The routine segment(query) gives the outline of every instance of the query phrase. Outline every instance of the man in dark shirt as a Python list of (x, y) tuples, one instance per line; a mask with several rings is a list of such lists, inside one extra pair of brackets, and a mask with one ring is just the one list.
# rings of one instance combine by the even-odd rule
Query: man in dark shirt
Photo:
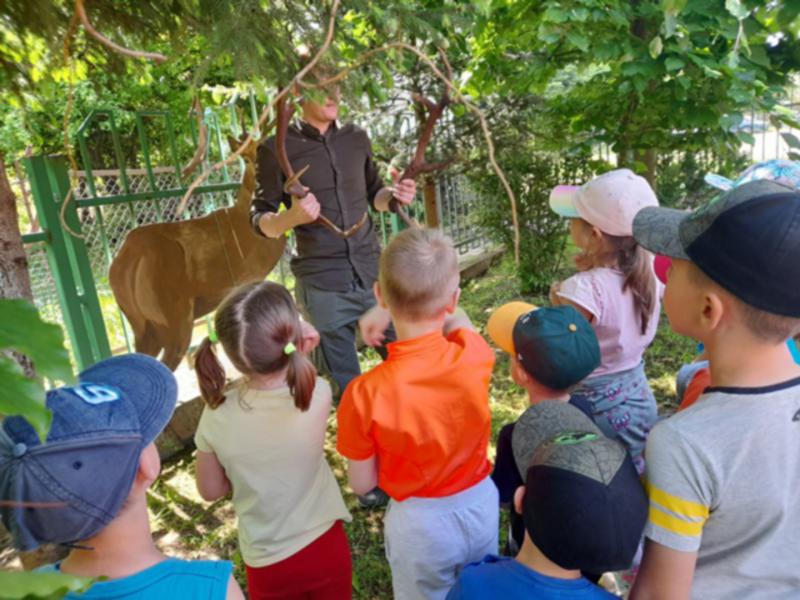
[(380, 211), (386, 211), (392, 198), (405, 205), (413, 201), (417, 187), (412, 179), (395, 182), (394, 187), (384, 187), (372, 156), (370, 141), (366, 132), (351, 124), (339, 125), (336, 121), (338, 114), (338, 93), (334, 93), (322, 104), (306, 100), (301, 102), (302, 120), (289, 127), (286, 142), (287, 155), (295, 173), (307, 165), (309, 169), (301, 178), (301, 183), (311, 190), (304, 198), (294, 200), (282, 190), (286, 179), (278, 164), (274, 136), (267, 139), (259, 148), (257, 171), (258, 186), (251, 208), (251, 222), (257, 233), (275, 238), (294, 228), (297, 244), (297, 254), (290, 265), (296, 278), (296, 297), (301, 309), (320, 334), (320, 349), (341, 395), (350, 380), (361, 373), (355, 346), (355, 328), (360, 316), (375, 304), (372, 287), (377, 277), (380, 246), (370, 217), (349, 239), (338, 235), (314, 221), (322, 214), (344, 231), (358, 223), (370, 207)]

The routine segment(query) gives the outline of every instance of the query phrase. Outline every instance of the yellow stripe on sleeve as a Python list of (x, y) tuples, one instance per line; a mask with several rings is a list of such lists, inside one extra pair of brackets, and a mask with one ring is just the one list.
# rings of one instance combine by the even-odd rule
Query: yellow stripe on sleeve
[(645, 486), (649, 499), (669, 511), (683, 517), (706, 520), (709, 516), (709, 509), (703, 504), (687, 500), (668, 493), (654, 486), (649, 481), (645, 481)]
[(673, 515), (664, 512), (657, 507), (651, 504), (648, 517), (649, 521), (653, 524), (673, 533), (685, 536), (697, 537), (701, 535), (704, 523), (704, 521), (690, 522)]

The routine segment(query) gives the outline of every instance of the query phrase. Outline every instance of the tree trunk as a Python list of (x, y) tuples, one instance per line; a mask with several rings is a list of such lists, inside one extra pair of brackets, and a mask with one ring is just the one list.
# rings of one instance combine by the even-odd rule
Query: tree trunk
[(642, 175), (647, 179), (654, 191), (656, 190), (657, 160), (658, 156), (656, 150), (652, 148), (636, 150), (634, 154), (634, 161), (640, 163), (644, 164), (646, 168)]
[(15, 194), (12, 190), (7, 176), (5, 163), (2, 155), (0, 155), (0, 298), (26, 298), (33, 301), (27, 261), (19, 228)]

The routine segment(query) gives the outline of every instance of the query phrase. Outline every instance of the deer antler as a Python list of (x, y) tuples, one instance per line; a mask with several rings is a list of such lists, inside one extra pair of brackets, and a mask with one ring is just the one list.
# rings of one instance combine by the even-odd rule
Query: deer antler
[[(418, 94), (414, 95), (413, 100), (427, 111), (428, 115), (417, 143), (416, 151), (411, 162), (399, 177), (398, 181), (405, 179), (416, 179), (420, 174), (433, 172), (445, 168), (454, 161), (452, 159), (432, 164), (425, 163), (425, 153), (431, 139), (435, 125), (451, 101), (449, 89), (446, 85), (439, 103)], [(392, 198), (389, 204), (389, 209), (394, 212), (410, 227), (419, 227), (418, 223), (413, 219), (409, 217), (396, 198)], [(452, 70), (445, 53), (440, 48), (440, 53), (445, 69), (448, 81), (452, 80)]]
[[(309, 164), (295, 173), (286, 153), (286, 140), (289, 123), (295, 109), (293, 105), (287, 105), (287, 94), (279, 98), (276, 103), (277, 123), (275, 140), (278, 163), (286, 178), (283, 190), (294, 198), (302, 198), (308, 193), (309, 189), (301, 184), (299, 178), (308, 170)], [(343, 230), (321, 213), (315, 222), (325, 227), (334, 233), (345, 238), (351, 237), (367, 220), (367, 212), (365, 212), (361, 219), (347, 230)]]

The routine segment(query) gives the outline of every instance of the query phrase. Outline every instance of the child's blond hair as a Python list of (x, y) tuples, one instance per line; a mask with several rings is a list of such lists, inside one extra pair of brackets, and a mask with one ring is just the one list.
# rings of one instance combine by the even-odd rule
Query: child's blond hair
[(381, 254), (379, 281), (381, 292), (391, 311), (406, 318), (418, 320), (435, 318), (445, 311), (459, 285), (458, 259), (451, 239), (439, 230), (426, 228), (422, 229), (408, 229), (395, 236)]

